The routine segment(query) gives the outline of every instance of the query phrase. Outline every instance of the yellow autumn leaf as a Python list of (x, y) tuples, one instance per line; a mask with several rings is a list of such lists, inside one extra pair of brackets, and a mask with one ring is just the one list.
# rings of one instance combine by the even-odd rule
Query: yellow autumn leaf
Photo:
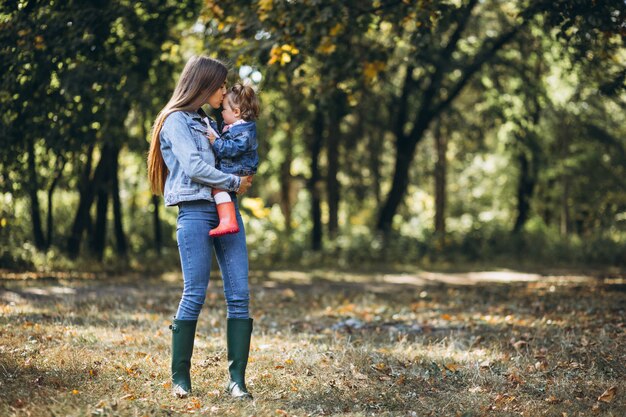
[(288, 53), (292, 55), (295, 55), (299, 53), (299, 51), (295, 45), (289, 44), (285, 44), (281, 46), (281, 50)]
[(270, 59), (268, 62), (268, 66), (279, 62), (281, 66), (287, 63), (291, 62), (292, 56), (298, 54), (299, 50), (292, 44), (285, 44), (281, 46), (274, 45), (270, 52)]
[(213, 8), (213, 10), (214, 14), (220, 18), (222, 18), (224, 14), (224, 12), (222, 8), (220, 6), (216, 5)]
[(6, 227), (7, 223), (7, 219), (6, 218), (2, 218), (1, 220), (0, 218), (0, 227)]
[(258, 5), (258, 11), (257, 13), (260, 21), (265, 21), (270, 15), (271, 10), (272, 12), (273, 6), (273, 0), (259, 0)]
[(287, 359), (286, 361), (285, 359), (285, 363), (289, 365), (291, 365), (295, 362), (291, 359)]
[(336, 36), (343, 31), (343, 26), (341, 23), (337, 23), (334, 27), (331, 28), (329, 34), (332, 36)]
[(336, 50), (336, 46), (332, 41), (332, 39), (328, 37), (324, 37), (322, 41), (318, 47), (317, 50), (319, 53), (328, 55), (332, 53)]
[(381, 71), (385, 69), (385, 63), (382, 61), (375, 61), (373, 62), (368, 62), (364, 64), (363, 72), (366, 80), (371, 81), (375, 79)]
[(258, 5), (259, 9), (261, 9), (265, 11), (271, 11), (273, 8), (273, 0), (259, 0)]
[(78, 395), (80, 392), (78, 390), (74, 389), (73, 391), (72, 389), (72, 394), (74, 395)]
[(281, 54), (280, 62), (282, 66), (283, 65), (287, 63), (291, 62), (291, 55), (285, 52)]

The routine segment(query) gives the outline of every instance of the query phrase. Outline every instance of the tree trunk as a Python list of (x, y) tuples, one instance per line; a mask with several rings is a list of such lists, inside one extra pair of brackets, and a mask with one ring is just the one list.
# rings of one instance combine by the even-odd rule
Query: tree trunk
[(56, 163), (57, 166), (56, 170), (56, 174), (48, 190), (47, 202), (48, 206), (47, 219), (47, 229), (46, 248), (48, 248), (52, 245), (53, 235), (53, 197), (54, 191), (60, 180), (66, 163), (65, 159), (62, 155), (58, 155)]
[(393, 180), (391, 189), (388, 194), (386, 201), (381, 211), (377, 225), (377, 230), (387, 233), (391, 230), (394, 215), (395, 215), (399, 206), (403, 199), (407, 189), (409, 181), (409, 169), (414, 157), (416, 146), (421, 140), (426, 129), (431, 120), (430, 118), (422, 122), (419, 135), (417, 139), (411, 138), (406, 135), (397, 136), (396, 145), (396, 154)]
[[(102, 262), (106, 240), (106, 230), (108, 206), (109, 195), (108, 178), (107, 178), (102, 182), (100, 183), (97, 193), (96, 216), (95, 226), (93, 235), (91, 237), (91, 250), (98, 260)], [(108, 176), (108, 172), (104, 175)]]
[(93, 161), (93, 150), (96, 144), (92, 144), (89, 148), (88, 153), (88, 158), (83, 173), (79, 189), (80, 195), (78, 206), (67, 245), (68, 256), (72, 259), (77, 258), (80, 252), (80, 248), (83, 232), (91, 227), (90, 211), (95, 195), (95, 188), (98, 187), (103, 175), (104, 167), (102, 163), (102, 157), (91, 179), (91, 172)]
[(280, 186), (280, 205), (285, 221), (285, 228), (287, 235), (291, 235), (292, 229), (292, 212), (291, 189), (291, 166), (293, 159), (293, 142), (292, 127), (291, 123), (288, 123), (285, 142), (284, 153), (284, 158), (280, 165), (280, 172), (279, 176)]
[(522, 151), (518, 157), (520, 171), (517, 191), (518, 213), (514, 226), (513, 232), (516, 233), (521, 232), (529, 216), (530, 202), (534, 189), (535, 181), (534, 177), (532, 174), (530, 165), (533, 164), (528, 159), (526, 152)]
[(441, 121), (439, 121), (435, 130), (434, 129), (435, 148), (437, 156), (434, 175), (435, 179), (435, 232), (442, 240), (446, 232), (446, 217), (445, 213), (446, 201), (446, 182), (447, 162), (446, 157), (448, 140), (441, 127)]
[(311, 194), (311, 218), (313, 223), (311, 241), (313, 251), (318, 251), (322, 249), (322, 232), (321, 209), (321, 178), (319, 166), (319, 156), (321, 152), (323, 140), (323, 133), (325, 125), (323, 111), (318, 101), (310, 139), (311, 173), (308, 183), (308, 187)]
[(335, 240), (338, 230), (338, 216), (340, 197), (340, 185), (337, 176), (339, 169), (339, 156), (340, 148), (339, 146), (341, 134), (340, 129), (340, 123), (346, 111), (346, 99), (345, 94), (335, 87), (335, 92), (331, 97), (331, 102), (329, 114), (329, 123), (326, 137), (327, 141), (327, 160), (328, 162), (326, 180), (326, 188), (329, 213), (328, 226), (329, 238)]
[(571, 217), (569, 204), (569, 200), (570, 182), (568, 176), (563, 176), (563, 192), (561, 200), (561, 213), (560, 230), (561, 236), (568, 237), (570, 233)]
[(28, 138), (27, 141), (28, 157), (27, 155), (29, 179), (26, 185), (30, 199), (31, 218), (33, 229), (33, 235), (36, 248), (42, 250), (46, 248), (46, 244), (43, 231), (40, 210), (40, 206), (38, 198), (38, 187), (39, 189), (36, 167), (36, 160), (34, 142), (32, 138)]
[(127, 242), (123, 227), (123, 217), (120, 197), (119, 192), (119, 178), (118, 174), (119, 166), (119, 154), (120, 150), (118, 146), (113, 152), (113, 156), (111, 170), (111, 191), (114, 219), (114, 229), (116, 240), (116, 250), (118, 255), (122, 257), (127, 257)]

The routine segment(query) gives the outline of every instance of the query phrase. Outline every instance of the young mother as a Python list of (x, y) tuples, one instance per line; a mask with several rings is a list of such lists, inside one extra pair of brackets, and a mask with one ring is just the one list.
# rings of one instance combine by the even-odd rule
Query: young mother
[(186, 397), (191, 391), (190, 366), (198, 317), (204, 303), (211, 269), (212, 251), (215, 251), (222, 275), (227, 308), (227, 345), (230, 379), (226, 390), (235, 398), (252, 398), (245, 385), (245, 371), (248, 359), (253, 320), (249, 316), (248, 262), (245, 233), (237, 203), (236, 210), (240, 232), (212, 239), (208, 232), (219, 224), (219, 219), (212, 193), (212, 187), (242, 194), (250, 187), (253, 177), (241, 177), (221, 172), (215, 168), (215, 159), (207, 135), (207, 121), (218, 132), (217, 124), (208, 118), (200, 106), (208, 104), (215, 109), (219, 108), (226, 92), (227, 68), (219, 61), (203, 56), (191, 58), (184, 67), (171, 98), (158, 115), (153, 128), (148, 161), (148, 174), (152, 192), (164, 196), (166, 206), (178, 206), (177, 239), (184, 282), (183, 294), (172, 324), (172, 359), (171, 364), (173, 393), (179, 397)]

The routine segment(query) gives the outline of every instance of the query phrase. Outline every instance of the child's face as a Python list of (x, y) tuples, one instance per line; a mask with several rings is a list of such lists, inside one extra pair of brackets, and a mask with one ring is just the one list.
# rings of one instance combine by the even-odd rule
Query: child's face
[(226, 124), (231, 124), (241, 119), (240, 118), (241, 113), (239, 108), (235, 108), (231, 107), (231, 103), (229, 99), (228, 95), (224, 97), (222, 105), (223, 110), (222, 111), (222, 115), (223, 119)]

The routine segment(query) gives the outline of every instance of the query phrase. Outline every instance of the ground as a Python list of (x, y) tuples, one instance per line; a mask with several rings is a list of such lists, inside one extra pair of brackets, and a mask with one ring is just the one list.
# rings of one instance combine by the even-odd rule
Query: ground
[(119, 277), (99, 277), (86, 274), (0, 274), (0, 340), (0, 415), (110, 416), (177, 415), (182, 414), (256, 416), (623, 416), (626, 412), (626, 281), (619, 275), (599, 277), (585, 274), (533, 274), (504, 271), (445, 273), (421, 271), (398, 273), (281, 270), (253, 272), (251, 280), (254, 329), (247, 383), (255, 401), (235, 402), (223, 393), (226, 381), (225, 310), (220, 279), (213, 279), (200, 320), (192, 368), (193, 397), (178, 400), (170, 396), (169, 370), (170, 322), (181, 292), (181, 274), (170, 273), (148, 278), (131, 274)]

